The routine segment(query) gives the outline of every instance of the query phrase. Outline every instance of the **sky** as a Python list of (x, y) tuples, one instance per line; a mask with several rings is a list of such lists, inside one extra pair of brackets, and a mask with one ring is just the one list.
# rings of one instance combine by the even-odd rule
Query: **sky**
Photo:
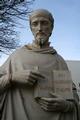
[[(42, 9), (40, 8), (49, 10), (52, 14), (54, 18), (54, 29), (51, 37), (50, 38), (51, 46), (53, 46), (62, 57), (66, 60), (80, 60), (80, 39), (79, 41), (80, 35), (80, 0), (35, 0), (34, 4), (31, 7), (32, 10), (40, 9)], [(34, 39), (32, 34), (30, 30), (28, 22), (24, 21), (24, 23), (23, 28), (19, 28), (19, 33), (20, 31), (19, 38), (21, 45), (22, 45), (32, 42), (33, 38)], [(4, 56), (4, 54), (0, 60), (0, 65), (4, 63), (4, 62), (7, 58), (9, 56)]]

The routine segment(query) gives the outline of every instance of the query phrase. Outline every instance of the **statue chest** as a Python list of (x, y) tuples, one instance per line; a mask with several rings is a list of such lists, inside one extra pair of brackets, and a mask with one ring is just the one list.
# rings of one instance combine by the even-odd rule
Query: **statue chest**
[(16, 62), (14, 59), (15, 62), (13, 63), (15, 67), (15, 69), (20, 69), (18, 70), (22, 69), (26, 69), (24, 70), (29, 69), (33, 69), (37, 67), (45, 69), (54, 69), (52, 68), (57, 69), (57, 63), (55, 55), (49, 54), (44, 54), (32, 52), (26, 52), (28, 53), (24, 52), (24, 53), (20, 55), (16, 58)]

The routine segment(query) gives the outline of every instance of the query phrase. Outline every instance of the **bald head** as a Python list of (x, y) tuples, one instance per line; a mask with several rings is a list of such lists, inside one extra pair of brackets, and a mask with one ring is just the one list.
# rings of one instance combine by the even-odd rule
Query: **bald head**
[(31, 21), (36, 17), (44, 17), (48, 19), (51, 23), (52, 28), (53, 30), (54, 23), (54, 19), (52, 15), (48, 10), (42, 9), (38, 9), (34, 11), (30, 14), (29, 20), (30, 18), (30, 23), (31, 25)]
[(29, 19), (30, 17), (30, 27), (35, 39), (36, 44), (39, 46), (44, 46), (48, 43), (49, 39), (50, 35), (51, 37), (53, 27), (54, 25), (54, 19), (51, 13), (48, 11), (44, 9), (40, 9), (36, 10), (31, 13)]

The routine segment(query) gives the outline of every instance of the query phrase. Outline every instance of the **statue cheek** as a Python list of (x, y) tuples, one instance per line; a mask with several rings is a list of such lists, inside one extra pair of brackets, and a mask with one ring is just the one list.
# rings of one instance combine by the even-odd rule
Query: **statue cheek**
[(50, 30), (50, 28), (48, 27), (43, 27), (43, 29), (45, 32), (49, 32)]
[(36, 28), (32, 28), (32, 31), (33, 35), (36, 35), (37, 29)]
[(46, 33), (49, 34), (53, 31), (49, 28), (46, 28)]

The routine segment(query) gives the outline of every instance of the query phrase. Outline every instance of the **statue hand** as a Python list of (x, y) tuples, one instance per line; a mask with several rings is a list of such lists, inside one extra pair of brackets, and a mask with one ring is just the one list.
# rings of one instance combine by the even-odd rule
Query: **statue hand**
[(34, 85), (38, 79), (39, 80), (40, 80), (44, 78), (44, 76), (42, 76), (39, 72), (35, 71), (37, 72), (29, 70), (25, 70), (23, 71), (19, 71), (12, 74), (12, 81), (15, 82), (22, 83), (30, 85)]
[(43, 75), (42, 75), (37, 71), (29, 71), (28, 70), (27, 75), (26, 79), (27, 77), (27, 81), (30, 85), (34, 85), (37, 81), (37, 80), (41, 80), (45, 78)]
[(53, 94), (55, 95), (51, 95), (54, 97), (48, 98), (43, 97), (39, 99), (39, 104), (42, 106), (40, 107), (47, 111), (51, 111), (60, 112), (64, 112), (71, 111), (72, 110), (74, 106), (72, 102), (70, 101), (65, 100), (65, 99), (60, 97), (60, 96)]

